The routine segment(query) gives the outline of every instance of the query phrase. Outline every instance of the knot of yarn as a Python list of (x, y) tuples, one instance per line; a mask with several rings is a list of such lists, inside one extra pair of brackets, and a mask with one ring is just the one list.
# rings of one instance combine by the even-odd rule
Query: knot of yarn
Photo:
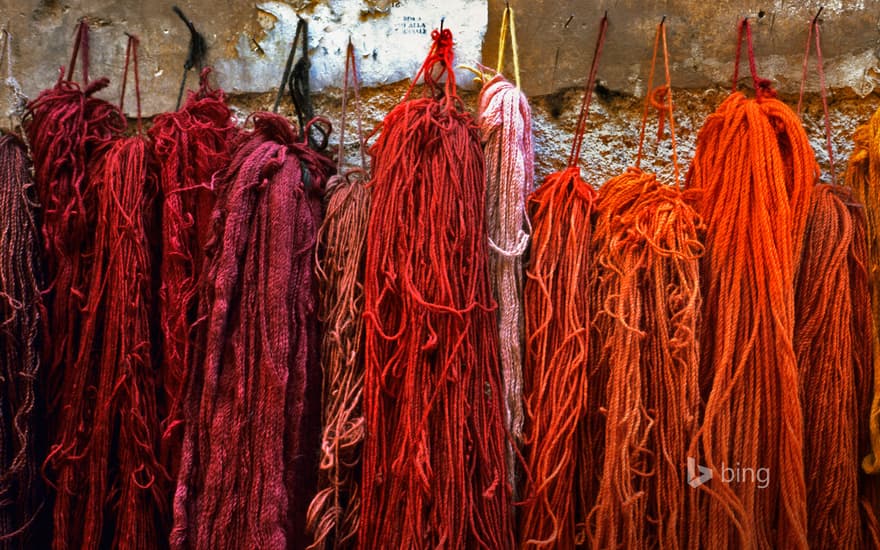
[(668, 85), (662, 85), (654, 88), (649, 94), (649, 100), (652, 107), (657, 110), (658, 120), (658, 131), (657, 136), (658, 140), (662, 138), (665, 122), (669, 108), (669, 95), (670, 89)]
[(759, 78), (755, 80), (756, 90), (756, 96), (759, 98), (777, 98), (777, 91), (773, 88), (771, 80), (764, 78)]

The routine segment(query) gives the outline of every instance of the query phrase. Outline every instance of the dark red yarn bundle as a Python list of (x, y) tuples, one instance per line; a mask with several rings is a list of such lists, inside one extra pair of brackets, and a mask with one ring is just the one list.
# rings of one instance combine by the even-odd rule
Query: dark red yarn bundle
[(158, 167), (162, 226), (160, 267), (159, 314), (162, 338), (161, 384), (162, 460), (172, 478), (176, 476), (176, 467), (183, 433), (182, 416), (182, 398), (187, 373), (196, 367), (205, 336), (204, 319), (199, 317), (201, 295), (199, 282), (203, 272), (204, 249), (211, 234), (213, 208), (217, 191), (215, 174), (229, 163), (232, 143), (237, 132), (222, 90), (210, 88), (208, 82), (209, 68), (202, 71), (199, 89), (190, 95), (181, 110), (157, 115), (149, 131)]
[[(434, 45), (419, 74), (424, 76), (429, 97), (406, 99), (385, 117), (371, 155), (373, 160), (372, 203), (368, 227), (365, 290), (366, 341), (364, 410), (368, 428), (364, 452), (359, 548), (508, 548), (514, 546), (505, 461), (505, 445), (495, 309), (488, 273), (488, 247), (486, 234), (484, 165), (478, 125), (462, 106), (454, 87), (452, 35), (448, 29), (433, 32)], [(445, 86), (437, 81), (439, 69), (446, 77)]]
[[(73, 367), (78, 347), (80, 310), (85, 306), (85, 289), (92, 260), (96, 206), (96, 192), (90, 180), (97, 170), (95, 164), (126, 125), (118, 108), (93, 95), (110, 84), (106, 78), (88, 82), (88, 25), (83, 21), (78, 27), (74, 53), (66, 77), (62, 74), (55, 86), (42, 92), (30, 103), (23, 122), (34, 163), (34, 174), (38, 198), (43, 209), (42, 230), (50, 291), (46, 300), (49, 316), (51, 339), (43, 352), (47, 370), (47, 394), (50, 437), (63, 428), (54, 425), (62, 418), (61, 409), (71, 405), (69, 399), (74, 376)], [(78, 52), (82, 54), (83, 85), (71, 81)]]
[[(151, 357), (152, 271), (149, 243), (156, 184), (147, 140), (140, 135), (114, 140), (105, 154), (89, 167), (85, 216), (94, 235), (90, 269), (82, 290), (82, 307), (71, 315), (78, 323), (79, 331), (74, 361), (65, 365), (58, 430), (48, 460), (57, 489), (54, 510), (55, 527), (52, 544), (56, 548), (99, 548), (111, 545), (115, 548), (149, 549), (163, 546), (157, 523), (164, 501), (161, 491), (167, 474), (157, 460), (158, 420), (156, 405), (156, 374)], [(127, 56), (132, 53), (137, 74), (136, 39), (130, 36)]]
[[(333, 161), (308, 147), (308, 127), (298, 131), (283, 117), (269, 113), (253, 114), (253, 129), (239, 137), (229, 167), (217, 176), (221, 191), (214, 214), (217, 228), (208, 249), (206, 318), (207, 337), (204, 362), (191, 373), (184, 405), (185, 431), (174, 508), (175, 523), (170, 540), (173, 548), (298, 548), (305, 545), (305, 511), (314, 493), (320, 430), (321, 371), (318, 360), (319, 340), (314, 265), (317, 233), (321, 219), (321, 192), (333, 169)], [(310, 186), (303, 184), (303, 171), (309, 175)]]
[(39, 474), (40, 454), (43, 450), (42, 406), (38, 381), (42, 369), (39, 352), (45, 335), (45, 313), (41, 297), (43, 283), (39, 236), (36, 223), (37, 205), (26, 147), (19, 137), (13, 134), (3, 133), (0, 137), (0, 250), (5, 252), (0, 259), (0, 548), (26, 548), (40, 540), (35, 520), (43, 507), (43, 491)]

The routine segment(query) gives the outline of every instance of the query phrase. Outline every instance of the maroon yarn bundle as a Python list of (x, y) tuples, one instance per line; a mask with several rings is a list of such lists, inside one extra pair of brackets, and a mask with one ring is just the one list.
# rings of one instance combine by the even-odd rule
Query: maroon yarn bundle
[[(186, 424), (174, 506), (175, 522), (170, 544), (175, 548), (298, 548), (305, 545), (305, 511), (314, 493), (320, 430), (321, 371), (318, 359), (319, 341), (314, 267), (316, 238), (321, 219), (320, 193), (333, 170), (333, 161), (307, 147), (308, 127), (297, 132), (284, 117), (268, 113), (253, 114), (254, 129), (239, 138), (230, 166), (218, 176), (221, 192), (215, 211), (217, 229), (208, 251), (205, 358), (188, 383), (184, 411)], [(304, 185), (303, 172), (307, 173), (311, 185)]]
[(17, 135), (3, 133), (0, 137), (0, 251), (4, 251), (0, 259), (0, 548), (23, 548), (37, 543), (41, 534), (36, 532), (34, 521), (42, 506), (42, 489), (39, 476), (39, 454), (42, 450), (44, 424), (40, 420), (42, 413), (37, 379), (41, 374), (40, 348), (45, 334), (45, 313), (41, 299), (42, 277), (39, 234), (36, 224), (37, 205), (26, 147)]
[[(367, 423), (363, 468), (359, 548), (508, 548), (514, 546), (505, 454), (505, 434), (494, 300), (488, 274), (488, 244), (485, 219), (485, 172), (478, 125), (462, 107), (455, 88), (451, 31), (433, 32), (434, 45), (422, 68), (430, 97), (405, 100), (386, 116), (371, 154), (373, 159), (372, 203), (368, 227), (365, 278), (365, 316), (366, 326), (364, 412)], [(436, 79), (440, 69), (447, 79), (444, 87)]]
[(204, 324), (198, 316), (200, 299), (199, 284), (205, 259), (203, 251), (210, 237), (212, 213), (217, 190), (214, 175), (229, 163), (231, 144), (237, 131), (231, 120), (231, 113), (222, 90), (210, 88), (208, 84), (209, 69), (204, 69), (198, 92), (190, 94), (184, 106), (178, 111), (157, 115), (149, 131), (159, 172), (160, 202), (162, 224), (160, 269), (159, 314), (163, 345), (161, 367), (162, 459), (171, 476), (175, 477), (183, 431), (181, 403), (186, 376), (197, 364), (197, 352), (204, 340)]
[[(30, 103), (23, 123), (32, 152), (37, 195), (43, 209), (42, 228), (50, 292), (46, 300), (49, 316), (51, 338), (44, 352), (44, 360), (47, 366), (47, 395), (50, 423), (50, 436), (56, 431), (54, 425), (64, 407), (68, 406), (78, 343), (80, 310), (85, 306), (85, 289), (92, 260), (96, 214), (96, 194), (90, 175), (96, 173), (95, 163), (109, 147), (115, 137), (125, 129), (125, 121), (119, 108), (93, 96), (110, 82), (105, 78), (88, 83), (88, 29), (84, 21), (78, 30), (73, 59), (66, 78), (62, 74), (55, 86), (42, 92)], [(82, 52), (84, 86), (70, 80), (78, 50)]]

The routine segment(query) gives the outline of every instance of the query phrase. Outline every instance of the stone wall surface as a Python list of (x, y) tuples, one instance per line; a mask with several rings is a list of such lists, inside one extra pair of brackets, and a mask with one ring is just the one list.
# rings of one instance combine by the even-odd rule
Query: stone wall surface
[[(851, 132), (877, 108), (880, 77), (880, 0), (792, 1), (607, 0), (580, 1), (510, 0), (517, 15), (517, 33), (523, 88), (533, 104), (538, 177), (564, 167), (601, 14), (607, 10), (610, 24), (581, 162), (588, 180), (597, 185), (631, 165), (635, 153), (654, 30), (663, 15), (668, 24), (680, 162), (684, 170), (692, 155), (695, 137), (706, 116), (724, 99), (732, 73), (737, 20), (746, 14), (752, 18), (759, 74), (773, 80), (784, 101), (796, 105), (807, 25), (820, 6), (824, 6), (821, 25), (838, 173), (851, 149)], [(350, 36), (355, 46), (363, 78), (366, 126), (372, 129), (401, 98), (428, 50), (431, 29), (443, 18), (456, 37), (458, 63), (495, 65), (503, 0), (310, 0), (240, 2), (229, 0), (181, 0), (178, 4), (207, 39), (215, 81), (226, 90), (242, 124), (251, 111), (270, 108), (298, 15), (310, 20), (313, 88), (317, 112), (339, 121), (343, 51)], [(174, 108), (189, 38), (186, 28), (172, 11), (170, 2), (123, 0), (0, 0), (0, 25), (11, 30), (13, 70), (26, 95), (32, 98), (57, 80), (59, 68), (68, 63), (75, 24), (84, 15), (92, 21), (91, 76), (108, 76), (112, 82), (102, 97), (118, 100), (127, 32), (140, 36), (143, 109), (146, 116)], [(804, 123), (827, 173), (822, 113), (812, 59)], [(670, 147), (665, 141), (655, 147), (655, 132), (649, 131), (647, 165), (671, 178)], [(477, 92), (465, 70), (457, 71), (463, 99), (470, 109), (476, 110)], [(354, 125), (350, 123), (345, 141), (350, 160), (354, 160)], [(131, 116), (135, 111), (133, 95), (128, 93), (124, 110)], [(7, 111), (8, 97), (0, 93), (0, 114)], [(747, 67), (743, 62), (740, 85), (748, 86)], [(508, 50), (505, 72), (513, 72)], [(197, 76), (191, 71), (188, 82), (193, 87)], [(4, 116), (1, 127), (11, 124)]]

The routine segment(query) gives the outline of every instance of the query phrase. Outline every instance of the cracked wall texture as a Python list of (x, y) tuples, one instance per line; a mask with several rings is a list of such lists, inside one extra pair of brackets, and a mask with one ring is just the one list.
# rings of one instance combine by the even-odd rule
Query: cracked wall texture
[[(737, 20), (746, 14), (752, 17), (759, 73), (773, 80), (785, 102), (796, 105), (808, 21), (823, 4), (822, 31), (837, 169), (840, 173), (851, 148), (851, 132), (877, 108), (880, 73), (880, 0), (841, 0), (830, 2), (695, 0), (644, 1), (634, 0), (583, 1), (511, 0), (516, 11), (523, 89), (529, 94), (534, 114), (537, 171), (539, 178), (564, 166), (601, 13), (607, 10), (610, 24), (581, 162), (588, 180), (597, 185), (625, 169), (634, 158), (654, 28), (664, 14), (667, 18), (681, 167), (692, 158), (694, 139), (704, 119), (726, 96), (732, 71)], [(206, 38), (217, 81), (230, 92), (230, 100), (242, 122), (250, 112), (271, 107), (278, 75), (297, 13), (311, 20), (315, 111), (335, 121), (339, 120), (342, 49), (351, 34), (367, 85), (364, 91), (366, 127), (371, 128), (399, 101), (427, 51), (430, 37), (417, 29), (435, 26), (441, 13), (456, 34), (458, 62), (472, 64), (480, 60), (494, 67), (503, 0), (349, 0), (266, 2), (189, 0), (178, 2)], [(141, 37), (141, 71), (145, 114), (150, 115), (173, 108), (188, 43), (187, 30), (171, 10), (171, 3), (127, 0), (0, 0), (0, 23), (12, 31), (14, 71), (30, 98), (56, 81), (59, 67), (68, 62), (74, 26), (82, 15), (93, 20), (91, 75), (111, 77), (112, 82), (103, 97), (117, 99), (125, 48), (125, 31)], [(814, 66), (811, 60), (805, 123), (828, 179), (828, 168)], [(671, 178), (668, 142), (655, 148), (654, 134), (649, 128), (647, 165)], [(461, 94), (471, 110), (476, 108), (476, 90), (464, 89)], [(351, 124), (346, 137), (346, 151), (353, 153), (356, 141)], [(403, 27), (405, 15), (418, 17), (410, 31)], [(134, 113), (134, 104), (129, 93), (125, 111)], [(747, 68), (743, 62), (741, 84), (747, 84)], [(190, 72), (189, 83), (195, 86), (196, 76)], [(0, 103), (4, 113), (8, 97)]]

